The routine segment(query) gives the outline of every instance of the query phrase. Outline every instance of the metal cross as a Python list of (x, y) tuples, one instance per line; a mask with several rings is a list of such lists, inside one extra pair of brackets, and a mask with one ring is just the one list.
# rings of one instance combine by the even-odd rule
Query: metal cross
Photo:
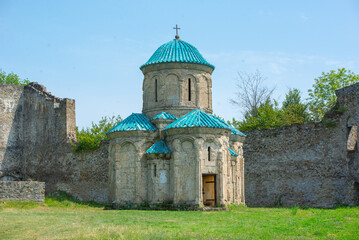
[(177, 26), (172, 29), (176, 29), (176, 39), (179, 39), (178, 30), (182, 28), (179, 28), (177, 24), (175, 25)]

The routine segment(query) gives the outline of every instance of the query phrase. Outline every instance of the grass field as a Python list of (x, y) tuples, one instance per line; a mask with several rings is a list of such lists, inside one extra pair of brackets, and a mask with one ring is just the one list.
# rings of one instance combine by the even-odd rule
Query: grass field
[(0, 202), (0, 239), (338, 239), (359, 239), (359, 207), (342, 207), (334, 209), (301, 209), (296, 207), (292, 208), (258, 208), (238, 207), (228, 211), (213, 212), (165, 211), (119, 210), (105, 210), (104, 206), (93, 203), (83, 203), (61, 195), (54, 197), (47, 197), (45, 203), (21, 202)]

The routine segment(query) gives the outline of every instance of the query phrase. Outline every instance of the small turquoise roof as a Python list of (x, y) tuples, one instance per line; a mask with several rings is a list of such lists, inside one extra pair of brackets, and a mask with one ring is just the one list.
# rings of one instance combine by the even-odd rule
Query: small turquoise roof
[(153, 126), (145, 115), (140, 113), (132, 113), (131, 115), (118, 124), (113, 128), (107, 132), (107, 134), (112, 132), (123, 131), (133, 131), (137, 130), (146, 131), (157, 131), (157, 128)]
[(182, 63), (192, 63), (205, 65), (211, 67), (213, 70), (215, 67), (204, 59), (204, 58), (196, 48), (190, 44), (186, 42), (179, 39), (176, 39), (164, 44), (158, 48), (155, 52), (146, 63), (141, 66), (140, 69), (146, 66), (154, 64), (175, 62)]
[(185, 128), (198, 127), (219, 128), (223, 128), (228, 129), (228, 127), (208, 114), (204, 112), (199, 109), (198, 109), (191, 112), (180, 118), (174, 122), (168, 125), (164, 130), (172, 128)]
[(219, 121), (223, 124), (227, 126), (228, 129), (232, 130), (232, 134), (235, 135), (239, 135), (245, 137), (247, 136), (235, 128), (231, 125), (226, 122), (220, 118), (213, 115), (211, 115), (211, 116)]
[(237, 156), (239, 155), (232, 150), (233, 149), (228, 148), (228, 151), (231, 153), (229, 154), (233, 156)]
[(168, 146), (164, 140), (161, 140), (157, 142), (150, 147), (146, 152), (148, 154), (152, 153), (159, 154), (163, 153), (166, 154), (170, 154), (171, 152)]
[(162, 112), (160, 113), (154, 117), (149, 120), (159, 119), (174, 120), (178, 120), (176, 119), (178, 118), (173, 115), (167, 112)]

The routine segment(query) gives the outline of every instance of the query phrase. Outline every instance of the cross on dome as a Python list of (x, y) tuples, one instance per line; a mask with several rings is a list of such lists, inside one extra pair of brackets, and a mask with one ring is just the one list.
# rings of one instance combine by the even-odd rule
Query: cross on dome
[(176, 29), (176, 34), (175, 39), (179, 39), (180, 38), (178, 34), (178, 30), (182, 28), (179, 28), (177, 24), (175, 25), (177, 26), (172, 28), (175, 29)]

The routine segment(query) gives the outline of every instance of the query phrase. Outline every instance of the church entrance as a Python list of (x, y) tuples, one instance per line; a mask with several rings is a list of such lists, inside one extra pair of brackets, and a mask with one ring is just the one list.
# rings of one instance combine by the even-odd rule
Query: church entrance
[(216, 175), (203, 175), (202, 178), (202, 184), (203, 200), (203, 204), (206, 206), (212, 206), (212, 207), (216, 205)]

